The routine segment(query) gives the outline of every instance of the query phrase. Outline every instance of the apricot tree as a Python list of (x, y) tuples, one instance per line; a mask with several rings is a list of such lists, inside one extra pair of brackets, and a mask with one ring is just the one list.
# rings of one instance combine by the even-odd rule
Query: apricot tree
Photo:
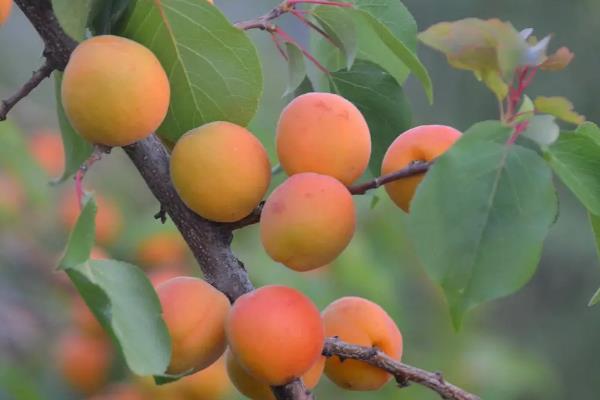
[[(256, 399), (307, 400), (323, 373), (343, 389), (376, 390), (393, 378), (401, 385), (422, 384), (447, 399), (474, 400), (478, 397), (446, 381), (442, 375), (401, 363), (404, 343), (399, 328), (381, 307), (365, 298), (345, 297), (334, 302), (321, 313), (307, 296), (291, 288), (275, 285), (254, 289), (243, 263), (230, 250), (234, 231), (259, 222), (263, 249), (276, 261), (300, 273), (330, 264), (350, 244), (358, 221), (352, 197), (382, 186), (406, 216), (410, 239), (430, 276), (445, 292), (454, 325), (459, 329), (466, 313), (478, 304), (516, 292), (535, 273), (544, 240), (559, 211), (552, 173), (568, 186), (588, 210), (600, 236), (600, 129), (573, 111), (572, 103), (561, 97), (530, 98), (524, 93), (538, 72), (563, 70), (574, 56), (566, 47), (549, 55), (549, 37), (538, 40), (530, 28), (519, 32), (508, 21), (471, 19), (437, 24), (419, 34), (410, 12), (397, 0), (370, 1), (286, 0), (263, 16), (232, 24), (210, 0), (90, 0), (73, 15), (68, 0), (14, 0), (43, 39), (45, 62), (26, 83), (0, 105), (0, 120), (42, 81), (54, 73), (65, 158), (62, 181), (73, 178), (81, 213), (63, 218), (73, 229), (60, 264), (103, 329), (108, 332), (134, 374), (154, 377), (157, 384), (181, 385), (218, 363), (226, 363), (231, 379), (243, 394)], [(160, 204), (157, 220), (172, 219), (197, 260), (204, 278), (168, 277), (155, 285), (134, 264), (98, 258), (93, 255), (94, 241), (110, 241), (113, 226), (95, 225), (96, 213), (111, 212), (108, 204), (83, 192), (85, 172), (115, 147), (122, 147)], [(471, 71), (498, 97), (500, 120), (476, 123), (464, 133), (442, 125), (411, 127), (409, 107), (401, 87), (410, 73), (416, 76), (431, 102), (434, 93), (427, 70), (416, 55), (417, 40), (444, 53), (453, 67)], [(245, 31), (264, 30), (289, 64), (289, 102), (274, 129), (279, 165), (272, 168), (263, 144), (246, 127), (257, 111), (263, 87), (260, 57)], [(89, 372), (108, 363), (109, 352), (74, 369), (68, 359), (88, 347), (104, 347), (104, 342), (73, 337), (62, 345), (65, 373), (91, 390), (101, 384), (101, 375)], [(310, 47), (300, 43), (277, 25), (277, 19), (287, 13), (306, 25), (311, 34)], [(267, 196), (272, 175), (283, 172), (290, 176)], [(0, 0), (0, 24), (7, 18), (12, 2)], [(76, 319), (97, 330), (83, 310)], [(560, 130), (557, 120), (578, 126), (573, 131)]]

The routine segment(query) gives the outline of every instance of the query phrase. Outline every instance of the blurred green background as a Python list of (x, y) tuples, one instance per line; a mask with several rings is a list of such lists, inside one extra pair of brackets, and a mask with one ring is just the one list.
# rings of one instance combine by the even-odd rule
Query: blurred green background
[[(374, 210), (369, 210), (370, 196), (355, 198), (360, 209), (358, 231), (351, 245), (333, 265), (307, 275), (292, 272), (271, 261), (262, 250), (255, 226), (236, 235), (234, 250), (246, 264), (256, 285), (276, 283), (299, 287), (321, 307), (344, 295), (360, 295), (381, 304), (397, 322), (405, 338), (404, 362), (435, 371), (442, 371), (445, 377), (488, 400), (527, 399), (597, 399), (600, 392), (600, 340), (600, 309), (585, 306), (600, 283), (600, 271), (585, 210), (560, 186), (561, 213), (548, 238), (539, 271), (527, 286), (514, 295), (485, 305), (470, 314), (462, 331), (454, 333), (441, 291), (429, 281), (405, 238), (403, 214), (378, 190), (381, 201)], [(75, 195), (72, 181), (55, 186), (47, 184), (52, 177), (31, 154), (32, 142), (45, 130), (57, 135), (53, 84), (49, 79), (10, 113), (9, 122), (0, 123), (0, 400), (76, 399), (87, 398), (68, 385), (57, 366), (56, 343), (72, 325), (73, 292), (68, 282), (54, 268), (68, 234), (61, 211)], [(600, 91), (600, 80), (596, 79), (600, 64), (600, 2), (596, 0), (404, 0), (422, 30), (436, 22), (473, 16), (509, 20), (519, 29), (534, 27), (539, 37), (553, 33), (553, 48), (567, 44), (577, 56), (566, 72), (539, 75), (529, 93), (569, 97), (578, 111), (592, 121), (600, 121), (596, 96)], [(151, 234), (174, 229), (152, 220), (159, 207), (122, 151), (118, 149), (94, 166), (86, 178), (86, 188), (114, 202), (123, 222), (114, 240), (102, 249), (112, 257), (138, 263), (152, 273), (176, 270), (194, 275), (198, 269), (186, 253), (163, 264), (145, 261), (140, 247)], [(429, 106), (418, 83), (410, 77), (406, 90), (413, 106), (414, 123), (447, 123), (463, 130), (478, 121), (497, 118), (496, 99), (467, 72), (452, 70), (442, 56), (422, 47), (419, 52), (434, 81), (436, 104)], [(42, 62), (42, 43), (16, 6), (8, 23), (0, 28), (0, 98), (7, 98)], [(262, 106), (251, 127), (273, 155), (274, 125), (285, 100), (281, 97), (286, 85), (287, 69), (266, 33), (250, 32), (262, 56), (266, 86)], [(437, 399), (436, 395), (416, 385), (399, 391), (392, 383), (378, 393), (350, 393), (336, 388), (324, 378), (315, 391), (319, 399)], [(260, 15), (278, 3), (271, 0), (216, 0), (216, 4), (234, 21)], [(280, 21), (286, 30), (306, 43), (306, 30), (286, 16)], [(129, 379), (118, 360), (109, 373), (113, 381)]]

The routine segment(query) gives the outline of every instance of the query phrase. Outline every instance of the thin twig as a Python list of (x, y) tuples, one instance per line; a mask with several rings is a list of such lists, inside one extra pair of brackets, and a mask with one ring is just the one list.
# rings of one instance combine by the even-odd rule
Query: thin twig
[(25, 97), (42, 82), (45, 78), (49, 77), (54, 70), (55, 69), (47, 59), (45, 62), (38, 70), (34, 71), (30, 79), (19, 88), (17, 92), (7, 99), (0, 102), (0, 121), (5, 120), (9, 111), (22, 99)]
[(255, 224), (259, 222), (263, 207), (265, 202), (263, 200), (252, 212), (252, 213), (240, 220), (229, 224), (225, 224), (231, 231), (243, 228), (247, 226)]
[(365, 194), (368, 190), (375, 189), (388, 183), (398, 180), (422, 174), (428, 171), (428, 170), (434, 162), (417, 161), (410, 164), (406, 167), (402, 169), (392, 173), (378, 177), (370, 181), (364, 183), (351, 186), (348, 187), (349, 191), (354, 195), (360, 195)]

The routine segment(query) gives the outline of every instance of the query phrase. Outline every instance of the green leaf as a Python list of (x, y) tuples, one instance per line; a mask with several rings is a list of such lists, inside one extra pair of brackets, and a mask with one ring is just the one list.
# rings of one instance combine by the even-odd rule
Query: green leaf
[(364, 116), (369, 126), (372, 139), (372, 152), (369, 167), (374, 176), (379, 176), (381, 168), (381, 163), (388, 147), (399, 134), (411, 127), (411, 114), (410, 107), (402, 88), (394, 78), (380, 67), (371, 62), (357, 59), (351, 71), (343, 70), (332, 73), (330, 77), (332, 90), (354, 103)]
[(564, 121), (578, 125), (582, 124), (585, 120), (584, 116), (580, 115), (573, 110), (573, 104), (566, 98), (557, 96), (553, 97), (545, 97), (541, 96), (536, 98), (534, 102), (536, 111), (540, 113), (550, 114)]
[(552, 115), (535, 115), (529, 119), (526, 130), (522, 134), (522, 136), (534, 141), (543, 147), (547, 146), (555, 142), (558, 138), (560, 133), (560, 129)]
[(304, 56), (300, 48), (298, 48), (295, 44), (287, 42), (286, 45), (286, 52), (288, 59), (288, 73), (289, 75), (287, 88), (283, 96), (287, 96), (295, 91), (302, 83), (306, 76), (306, 70), (304, 62)]
[(71, 268), (86, 262), (89, 258), (95, 241), (95, 219), (97, 211), (97, 207), (93, 197), (88, 197), (78, 219), (71, 233), (63, 256), (59, 263), (59, 269), (66, 269)]
[(529, 119), (534, 116), (535, 107), (533, 102), (529, 96), (523, 95), (523, 100), (519, 109), (513, 122), (517, 123), (522, 122)]
[[(337, 47), (341, 49), (344, 55), (347, 69), (350, 69), (356, 57), (358, 49), (358, 44), (357, 29), (352, 15), (342, 8), (327, 6), (318, 6), (313, 11), (312, 15), (316, 18), (320, 25)], [(316, 35), (319, 33), (313, 33)]]
[(78, 41), (82, 41), (85, 37), (86, 30), (89, 16), (92, 8), (92, 4), (98, 0), (81, 0), (77, 1), (69, 0), (52, 0), (52, 5), (55, 15), (56, 15), (61, 26), (69, 36)]
[(171, 142), (175, 142), (182, 134), (200, 125), (217, 120), (225, 120), (245, 126), (255, 115), (262, 92), (262, 75), (260, 62), (256, 49), (244, 32), (234, 27), (224, 16), (219, 9), (206, 1), (192, 0), (137, 0), (121, 32), (123, 36), (131, 38), (151, 49), (158, 57), (169, 76), (171, 87), (171, 105), (165, 120), (158, 130), (159, 135)]
[(595, 293), (590, 300), (588, 304), (589, 307), (596, 305), (599, 301), (600, 303), (600, 287)]
[(159, 375), (165, 372), (170, 360), (171, 352), (171, 342), (167, 328), (161, 316), (161, 306), (155, 291), (143, 272), (137, 266), (114, 260), (93, 260), (73, 267), (68, 267), (66, 271), (87, 304), (104, 327), (109, 330), (122, 352), (128, 366), (136, 375)]
[[(486, 301), (510, 294), (524, 285), (532, 276), (540, 258), (543, 241), (557, 213), (557, 200), (549, 168), (536, 153), (519, 145), (507, 146), (490, 138), (486, 133), (472, 130), (437, 161), (420, 185), (411, 204), (410, 229), (415, 247), (429, 274), (444, 289), (455, 327), (459, 328), (467, 311)], [(510, 136), (511, 130), (496, 123), (496, 130), (504, 129), (505, 137)], [(490, 122), (479, 126), (494, 127)]]
[(93, 4), (88, 21), (88, 26), (94, 35), (111, 34), (118, 26), (122, 22), (122, 18), (126, 15), (126, 12), (134, 0), (92, 0)]
[(64, 150), (65, 160), (64, 164), (65, 168), (62, 176), (57, 182), (63, 182), (77, 172), (80, 167), (91, 155), (93, 151), (93, 146), (79, 135), (71, 125), (66, 115), (62, 105), (61, 93), (62, 73), (56, 71), (55, 76), (55, 91), (57, 112)]
[[(595, 238), (596, 248), (599, 258), (600, 256), (600, 215), (595, 215), (591, 213), (588, 213)], [(600, 287), (592, 297), (589, 302), (587, 306), (592, 306), (600, 302)]]
[(600, 129), (594, 124), (586, 123), (574, 132), (563, 132), (557, 141), (548, 148), (545, 155), (553, 170), (589, 211), (593, 214), (600, 215), (600, 140), (596, 139), (594, 135), (600, 136)]
[(352, 0), (356, 8), (369, 14), (379, 22), (387, 27), (392, 34), (413, 52), (416, 52), (417, 40), (417, 35), (418, 31), (416, 22), (413, 16), (400, 0)]

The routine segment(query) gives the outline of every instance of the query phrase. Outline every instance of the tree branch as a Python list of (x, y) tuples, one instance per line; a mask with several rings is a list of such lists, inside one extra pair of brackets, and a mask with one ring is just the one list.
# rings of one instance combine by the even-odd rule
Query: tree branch
[(428, 170), (434, 162), (417, 161), (410, 164), (406, 167), (402, 169), (392, 173), (375, 178), (373, 180), (363, 183), (347, 187), (352, 195), (360, 195), (365, 194), (368, 190), (375, 189), (388, 183), (398, 180), (422, 174), (428, 171)]
[(55, 68), (47, 61), (39, 69), (33, 72), (32, 76), (14, 95), (0, 103), (0, 121), (5, 120), (8, 113), (19, 101), (25, 97), (42, 82), (45, 78), (49, 77)]
[(453, 400), (481, 400), (478, 396), (469, 393), (460, 388), (445, 381), (440, 373), (432, 373), (400, 362), (391, 358), (384, 353), (375, 348), (371, 348), (349, 344), (342, 341), (335, 337), (326, 338), (323, 355), (327, 357), (337, 356), (343, 359), (351, 359), (360, 360), (384, 370), (393, 375), (401, 387), (407, 386), (411, 382), (417, 383), (430, 389), (438, 393), (442, 399)]

